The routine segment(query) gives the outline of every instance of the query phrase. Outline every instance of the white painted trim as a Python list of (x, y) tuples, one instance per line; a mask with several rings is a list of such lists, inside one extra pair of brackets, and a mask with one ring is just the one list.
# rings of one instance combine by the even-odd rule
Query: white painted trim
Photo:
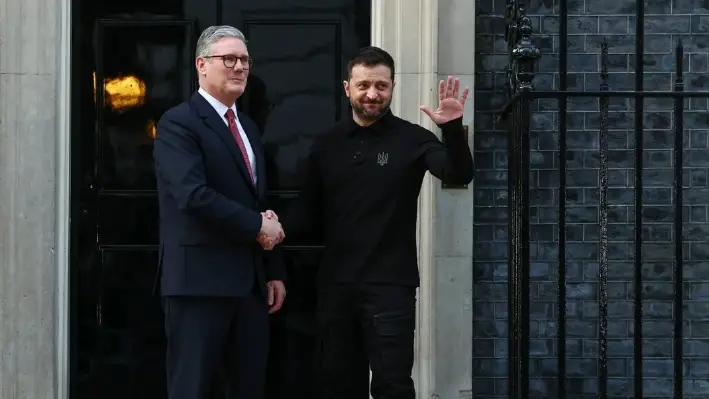
[[(417, 398), (422, 399), (434, 397), (435, 392), (436, 358), (436, 329), (435, 306), (436, 291), (435, 254), (435, 228), (437, 181), (427, 172), (419, 196), (418, 222), (419, 228), (418, 235), (419, 265), (421, 280), (418, 297), (417, 352), (418, 373), (417, 377)], [(438, 0), (420, 0), (418, 32), (420, 36), (418, 54), (420, 75), (418, 92), (419, 96), (419, 103), (435, 107), (438, 101), (437, 92), (438, 16)], [(419, 124), (434, 132), (438, 131), (436, 125), (419, 110)], [(406, 36), (415, 32), (400, 31), (399, 34)]]
[[(403, 90), (409, 95), (415, 95), (419, 104), (437, 105), (438, 31), (438, 0), (372, 0), (371, 25), (372, 45), (381, 47), (390, 52), (397, 62), (397, 71), (405, 71), (407, 75), (416, 75), (417, 79), (411, 80), (407, 84), (416, 84), (416, 87), (401, 89), (402, 83), (399, 79), (392, 106), (393, 112), (434, 132), (438, 129), (430, 119), (417, 109), (402, 109), (401, 95)], [(435, 396), (435, 376), (436, 370), (435, 343), (435, 332), (436, 326), (434, 310), (436, 276), (434, 268), (435, 264), (435, 223), (437, 184), (428, 172), (424, 179), (419, 197), (417, 221), (417, 237), (419, 268), (421, 277), (421, 285), (418, 291), (418, 301), (415, 346), (415, 364), (413, 374), (417, 389), (417, 399), (427, 399)]]
[(54, 399), (69, 399), (70, 349), (70, 248), (71, 172), (71, 12), (71, 0), (59, 0), (59, 9), (57, 69), (56, 105), (56, 185), (55, 258), (55, 306), (54, 329), (55, 348)]

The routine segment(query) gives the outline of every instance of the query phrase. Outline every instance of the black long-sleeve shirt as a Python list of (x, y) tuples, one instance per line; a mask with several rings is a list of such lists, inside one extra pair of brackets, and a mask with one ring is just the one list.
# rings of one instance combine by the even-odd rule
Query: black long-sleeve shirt
[(285, 233), (311, 231), (320, 233), (326, 246), (319, 272), (321, 283), (377, 283), (419, 286), (416, 238), (417, 204), (423, 178), (427, 170), (444, 182), (454, 184), (469, 184), (474, 178), (474, 160), (463, 133), (462, 117), (440, 126), (445, 145), (433, 133), (422, 127), (399, 118), (389, 112), (378, 121), (367, 127), (360, 126), (350, 117), (340, 122), (316, 140), (309, 158), (307, 178), (297, 205), (281, 218)]

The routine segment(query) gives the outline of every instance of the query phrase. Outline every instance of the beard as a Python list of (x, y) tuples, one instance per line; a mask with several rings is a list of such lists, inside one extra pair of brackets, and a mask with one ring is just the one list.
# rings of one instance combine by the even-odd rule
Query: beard
[[(353, 110), (357, 116), (364, 120), (371, 121), (375, 121), (381, 118), (388, 111), (390, 106), (390, 102), (378, 101), (355, 102), (354, 100), (350, 100), (351, 105)], [(369, 105), (379, 105), (374, 109), (367, 109), (366, 106)]]

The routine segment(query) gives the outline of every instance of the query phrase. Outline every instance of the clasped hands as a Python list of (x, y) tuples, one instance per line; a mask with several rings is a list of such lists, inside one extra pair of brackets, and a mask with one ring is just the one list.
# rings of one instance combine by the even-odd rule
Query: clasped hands
[(264, 250), (272, 250), (277, 245), (282, 242), (285, 237), (285, 234), (275, 212), (268, 210), (261, 213), (262, 217), (262, 226), (257, 238), (257, 242), (262, 246)]

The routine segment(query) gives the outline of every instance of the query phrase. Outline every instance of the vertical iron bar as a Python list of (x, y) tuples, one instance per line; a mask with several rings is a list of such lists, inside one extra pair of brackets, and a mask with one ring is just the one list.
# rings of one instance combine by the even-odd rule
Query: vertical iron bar
[(513, 121), (515, 161), (515, 186), (510, 195), (514, 194), (514, 207), (511, 211), (510, 217), (516, 231), (509, 234), (515, 234), (515, 241), (510, 240), (514, 256), (509, 268), (510, 294), (510, 326), (515, 328), (509, 331), (511, 338), (509, 345), (511, 350), (516, 350), (514, 361), (510, 357), (510, 379), (514, 379), (509, 386), (516, 391), (510, 393), (510, 397), (521, 398), (529, 398), (529, 345), (530, 319), (529, 288), (530, 278), (529, 232), (529, 134), (531, 119), (532, 83), (536, 61), (539, 57), (539, 50), (531, 43), (531, 21), (522, 6), (517, 6), (516, 23), (519, 40), (512, 50), (513, 67), (517, 98), (514, 107)]
[(515, 97), (512, 107), (510, 127), (510, 136), (508, 140), (508, 202), (509, 216), (508, 225), (509, 233), (508, 244), (509, 248), (508, 263), (508, 374), (508, 394), (510, 399), (520, 399), (519, 383), (520, 375), (520, 363), (518, 345), (518, 340), (520, 335), (519, 326), (519, 303), (518, 299), (519, 287), (519, 250), (520, 246), (519, 235), (519, 212), (520, 208), (519, 199), (519, 163), (517, 127), (519, 123), (519, 116), (518, 107), (519, 99)]
[(518, 145), (515, 129), (519, 122), (517, 107), (518, 103), (516, 77), (514, 73), (516, 61), (513, 55), (513, 51), (518, 42), (517, 29), (517, 2), (513, 0), (508, 0), (506, 23), (506, 38), (508, 43), (509, 57), (508, 80), (507, 84), (512, 103), (510, 113), (508, 117), (508, 166), (508, 398), (513, 399), (520, 398), (519, 385), (520, 372), (519, 368), (520, 362), (517, 341), (520, 334), (519, 330), (518, 301), (517, 295), (519, 291), (518, 270), (519, 265), (518, 252), (520, 247), (518, 231), (519, 219), (518, 214), (519, 208), (518, 199), (519, 195), (518, 188), (518, 167), (519, 163), (517, 151)]
[(511, 191), (512, 204), (510, 218), (513, 231), (513, 238), (510, 242), (511, 250), (511, 262), (509, 266), (509, 314), (510, 330), (509, 349), (511, 354), (510, 359), (510, 397), (520, 399), (528, 397), (528, 360), (527, 343), (529, 339), (528, 324), (524, 321), (529, 318), (525, 311), (525, 290), (525, 270), (525, 262), (529, 256), (528, 244), (529, 240), (528, 230), (525, 226), (529, 219), (525, 216), (527, 209), (526, 191), (529, 186), (524, 184), (529, 180), (525, 175), (528, 171), (524, 167), (524, 141), (529, 139), (524, 133), (525, 129), (524, 112), (525, 100), (518, 91), (513, 107), (512, 118), (512, 148), (514, 163), (511, 167), (514, 169)]
[[(643, 399), (643, 357), (642, 353), (643, 335), (642, 329), (643, 311), (642, 307), (643, 301), (642, 256), (643, 239), (642, 234), (643, 194), (643, 157), (644, 139), (643, 130), (644, 98), (637, 94), (635, 98), (635, 161), (634, 236), (635, 243), (634, 260), (634, 273), (635, 277), (634, 300), (634, 394), (636, 399)], [(635, 90), (642, 91), (644, 86), (644, 45), (643, 41), (644, 33), (644, 21), (645, 1), (636, 1), (636, 7)]]
[(520, 181), (521, 207), (521, 224), (520, 229), (521, 255), (520, 308), (520, 338), (521, 384), (522, 398), (527, 398), (529, 394), (530, 377), (529, 373), (530, 353), (530, 298), (529, 294), (530, 288), (530, 253), (529, 248), (530, 244), (529, 201), (529, 168), (530, 150), (529, 145), (531, 114), (531, 96), (526, 96), (531, 90), (531, 85), (523, 89), (520, 101), (520, 118), (521, 122), (519, 131), (520, 147), (520, 156), (521, 160), (519, 173)]
[[(674, 132), (675, 136), (674, 151), (674, 175), (675, 197), (675, 218), (674, 222), (675, 238), (674, 265), (674, 289), (675, 293), (674, 304), (675, 318), (673, 339), (674, 343), (674, 399), (683, 399), (683, 117), (684, 97), (677, 96), (674, 100)], [(675, 51), (676, 61), (676, 76), (674, 90), (678, 94), (684, 91), (683, 78), (683, 46), (680, 38)]]
[[(608, 186), (608, 124), (609, 98), (606, 94), (599, 98), (600, 120), (599, 142), (600, 148), (600, 199), (599, 203), (600, 219), (600, 234), (599, 245), (600, 253), (599, 276), (599, 347), (598, 370), (598, 393), (600, 399), (607, 399), (608, 393), (607, 342), (608, 316)], [(608, 42), (604, 40), (601, 46), (601, 77), (600, 90), (608, 93)]]
[[(568, 98), (564, 94), (559, 100), (558, 129), (559, 139), (559, 173), (558, 216), (558, 273), (557, 344), (558, 348), (557, 355), (557, 395), (559, 399), (566, 399), (566, 314), (566, 264), (565, 260), (566, 252), (566, 202), (567, 198), (566, 185), (566, 174), (568, 162), (567, 157), (567, 108)], [(568, 15), (568, 6), (567, 1), (562, 1), (558, 4), (560, 8), (559, 31), (559, 88), (562, 93), (567, 90), (567, 83)]]

